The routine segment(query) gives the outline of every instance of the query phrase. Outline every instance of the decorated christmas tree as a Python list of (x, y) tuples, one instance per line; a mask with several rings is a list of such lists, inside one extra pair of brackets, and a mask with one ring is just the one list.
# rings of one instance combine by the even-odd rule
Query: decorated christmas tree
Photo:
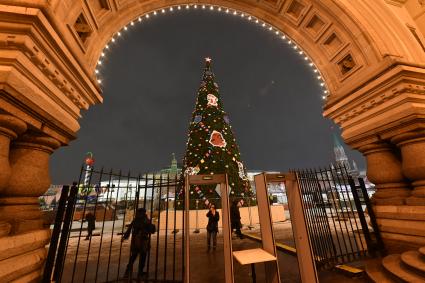
[[(228, 114), (223, 109), (223, 104), (219, 92), (219, 86), (215, 81), (214, 75), (211, 69), (211, 59), (206, 57), (204, 71), (189, 129), (189, 135), (187, 143), (187, 149), (183, 161), (183, 168), (180, 183), (184, 185), (184, 175), (205, 174), (218, 174), (227, 173), (230, 192), (230, 198), (244, 199), (252, 196), (252, 191), (247, 176), (245, 167), (242, 162), (238, 146), (231, 127)], [(220, 196), (219, 187), (208, 185), (201, 186), (191, 186), (190, 190), (191, 208), (193, 205), (193, 200), (197, 199), (208, 207), (212, 201), (220, 207), (220, 203), (216, 201)], [(182, 199), (182, 189), (178, 198)]]

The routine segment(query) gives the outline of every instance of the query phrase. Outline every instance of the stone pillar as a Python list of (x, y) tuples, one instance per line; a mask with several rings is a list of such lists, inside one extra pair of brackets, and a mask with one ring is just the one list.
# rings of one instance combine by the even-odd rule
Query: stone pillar
[(411, 182), (413, 189), (411, 196), (405, 200), (408, 205), (421, 206), (425, 206), (425, 131), (418, 131), (416, 132), (409, 132), (396, 136), (391, 140), (401, 149), (402, 161), (402, 172)]
[(363, 153), (366, 158), (367, 164), (367, 176), (370, 181), (376, 185), (376, 193), (374, 194), (372, 199), (375, 205), (404, 205), (406, 198), (410, 196), (410, 190), (402, 172), (402, 164), (395, 151), (395, 147), (387, 143), (374, 143), (361, 147), (359, 150)]
[(27, 132), (11, 143), (9, 158), (10, 168), (10, 175), (6, 186), (2, 188), (0, 196), (0, 221), (6, 222), (11, 225), (11, 230), (8, 236), (0, 238), (0, 282), (8, 282), (18, 279), (24, 282), (37, 282), (40, 278), (42, 269), (47, 252), (45, 246), (50, 241), (50, 227), (44, 227), (42, 216), (39, 206), (38, 197), (44, 193), (50, 185), (49, 168), (49, 162), (50, 154), (61, 145), (56, 139), (33, 132)]
[[(0, 114), (0, 196), (7, 187), (11, 174), (11, 168), (9, 162), (9, 158), (10, 144), (11, 140), (17, 138), (17, 136), (25, 131), (27, 127), (24, 122), (10, 115)], [(9, 234), (11, 229), (11, 225), (5, 221), (0, 221), (0, 237), (5, 236)]]

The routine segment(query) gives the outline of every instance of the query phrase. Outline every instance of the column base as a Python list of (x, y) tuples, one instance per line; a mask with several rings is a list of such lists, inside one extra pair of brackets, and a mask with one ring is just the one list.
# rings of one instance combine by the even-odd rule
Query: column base
[(387, 184), (383, 184), (377, 185), (376, 189), (377, 189), (376, 193), (372, 197), (372, 202), (376, 205), (404, 205), (406, 198), (411, 195), (411, 189), (409, 189), (406, 183), (389, 183)]
[(5, 221), (0, 221), (0, 238), (3, 237), (4, 237), (10, 234), (12, 226), (7, 222)]
[(34, 230), (44, 229), (44, 221), (42, 216), (42, 212), (40, 211), (39, 202), (37, 197), (6, 197), (4, 198), (0, 198), (0, 221), (8, 222), (11, 226), (10, 234), (19, 234)]
[(389, 205), (375, 205), (374, 210), (382, 237), (386, 245), (387, 250), (398, 253), (394, 250), (406, 251), (415, 247), (425, 246), (425, 206)]
[(39, 282), (42, 272), (43, 265), (47, 255), (47, 250), (44, 246), (50, 241), (50, 229), (45, 229), (43, 230), (38, 230), (18, 235), (4, 237), (0, 238), (0, 282), (8, 282), (16, 280), (18, 282)]
[(425, 206), (425, 197), (420, 197), (412, 196), (406, 199), (406, 204), (410, 206)]
[(393, 205), (404, 205), (405, 203), (406, 197), (396, 197), (382, 198), (378, 198), (374, 196), (372, 196), (371, 201), (373, 204), (378, 205), (388, 206)]

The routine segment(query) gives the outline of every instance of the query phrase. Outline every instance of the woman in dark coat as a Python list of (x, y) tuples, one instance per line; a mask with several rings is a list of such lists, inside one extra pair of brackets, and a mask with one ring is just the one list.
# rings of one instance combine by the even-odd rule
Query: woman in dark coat
[(212, 237), (213, 250), (217, 249), (216, 248), (217, 240), (218, 227), (218, 223), (220, 218), (218, 211), (216, 211), (215, 205), (211, 203), (210, 209), (206, 215), (207, 218), (208, 216), (207, 235), (207, 239), (208, 251), (210, 250), (211, 244), (211, 239)]

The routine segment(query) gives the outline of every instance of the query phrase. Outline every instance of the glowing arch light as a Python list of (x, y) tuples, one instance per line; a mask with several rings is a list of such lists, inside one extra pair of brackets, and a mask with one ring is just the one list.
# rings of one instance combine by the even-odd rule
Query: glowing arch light
[(96, 80), (100, 84), (103, 82), (99, 76), (100, 72), (99, 70), (102, 65), (102, 60), (106, 55), (108, 50), (110, 50), (110, 46), (115, 43), (118, 38), (122, 37), (123, 34), (129, 31), (131, 27), (135, 25), (135, 22), (140, 23), (150, 19), (151, 15), (154, 16), (162, 15), (166, 14), (167, 10), (170, 12), (181, 11), (183, 7), (187, 10), (191, 9), (198, 9), (199, 6), (203, 10), (207, 10), (225, 13), (240, 17), (263, 27), (264, 29), (274, 33), (278, 38), (290, 45), (297, 54), (302, 57), (311, 68), (319, 83), (322, 89), (322, 99), (324, 100), (329, 96), (329, 92), (323, 79), (323, 77), (320, 72), (311, 59), (297, 44), (281, 31), (272, 25), (264, 21), (246, 13), (233, 9), (216, 5), (200, 4), (188, 4), (184, 5), (177, 5), (166, 7), (151, 11), (139, 16), (131, 21), (111, 37), (110, 42), (106, 44), (98, 60), (95, 72)]

